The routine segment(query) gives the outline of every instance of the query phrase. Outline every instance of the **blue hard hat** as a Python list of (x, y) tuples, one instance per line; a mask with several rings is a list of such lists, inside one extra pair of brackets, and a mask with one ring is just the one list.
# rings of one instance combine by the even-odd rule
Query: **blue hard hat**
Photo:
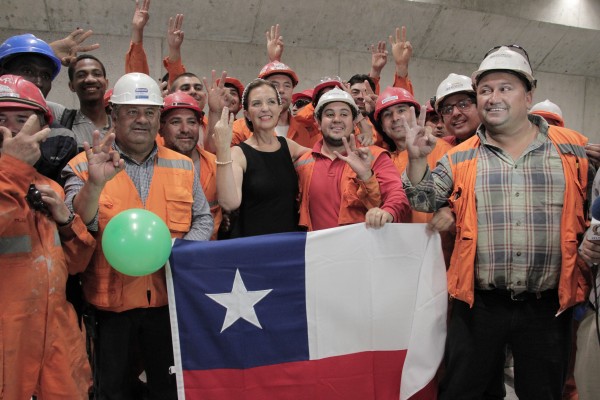
[(57, 58), (49, 44), (33, 35), (34, 34), (23, 34), (10, 37), (5, 42), (0, 45), (0, 65), (4, 64), (9, 59), (18, 54), (35, 53), (45, 56), (51, 60), (54, 66), (52, 80), (56, 77), (60, 71), (61, 67), (61, 61)]

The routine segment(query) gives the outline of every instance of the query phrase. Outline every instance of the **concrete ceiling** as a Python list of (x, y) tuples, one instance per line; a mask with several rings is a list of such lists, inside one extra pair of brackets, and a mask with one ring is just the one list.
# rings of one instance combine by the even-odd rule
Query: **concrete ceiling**
[[(593, 29), (562, 25), (537, 20), (530, 9), (507, 0), (505, 10), (495, 8), (493, 13), (479, 11), (481, 1), (472, 0), (461, 3), (480, 3), (477, 7), (459, 8), (456, 0), (449, 6), (424, 1), (378, 0), (361, 1), (349, 0), (234, 0), (175, 0), (165, 1), (153, 0), (150, 11), (151, 18), (145, 34), (151, 37), (164, 37), (168, 17), (178, 12), (185, 13), (184, 27), (186, 39), (191, 39), (264, 45), (264, 31), (275, 22), (281, 24), (287, 52), (293, 52), (294, 47), (348, 51), (364, 51), (368, 45), (387, 38), (396, 26), (406, 25), (416, 58), (478, 64), (489, 48), (497, 44), (518, 43), (528, 50), (533, 67), (537, 71), (596, 77), (600, 77), (600, 27)], [(106, 35), (129, 36), (131, 18), (134, 5), (133, 0), (82, 1), (78, 0), (1, 0), (5, 17), (0, 19), (0, 29), (67, 32), (77, 26), (93, 28), (96, 33)], [(509, 7), (521, 7), (519, 17)], [(594, 10), (600, 12), (600, 3), (594, 0)]]

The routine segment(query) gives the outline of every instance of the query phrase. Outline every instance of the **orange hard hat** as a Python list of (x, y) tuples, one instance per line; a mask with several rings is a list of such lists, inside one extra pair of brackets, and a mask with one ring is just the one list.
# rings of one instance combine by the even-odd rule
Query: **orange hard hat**
[[(245, 88), (243, 84), (238, 79), (231, 77), (226, 77), (225, 82), (225, 84), (229, 84), (233, 85), (238, 93), (238, 95), (241, 99)], [(217, 85), (220, 83), (220, 79), (217, 79), (216, 83)]]
[(269, 76), (276, 74), (282, 74), (287, 75), (291, 78), (294, 88), (298, 84), (299, 80), (296, 74), (290, 67), (285, 64), (278, 61), (274, 61), (265, 65), (261, 70), (257, 78), (265, 79)]

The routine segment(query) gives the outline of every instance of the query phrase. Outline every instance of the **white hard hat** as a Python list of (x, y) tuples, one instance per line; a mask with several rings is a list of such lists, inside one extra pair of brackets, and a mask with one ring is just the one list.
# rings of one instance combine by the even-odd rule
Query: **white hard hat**
[(553, 120), (558, 124), (558, 126), (564, 127), (564, 121), (562, 111), (559, 106), (546, 99), (545, 101), (536, 104), (531, 108), (530, 113), (538, 115), (550, 122)]
[(467, 76), (450, 73), (448, 77), (441, 82), (437, 89), (436, 93), (435, 102), (434, 106), (435, 110), (439, 110), (440, 104), (444, 98), (450, 95), (462, 92), (466, 92), (474, 94), (475, 92), (473, 88), (471, 79)]
[(163, 100), (161, 91), (157, 83), (148, 75), (141, 73), (129, 73), (122, 76), (115, 84), (110, 101), (113, 104), (149, 105), (163, 106)]
[(336, 87), (322, 95), (319, 100), (314, 112), (317, 117), (325, 105), (332, 102), (342, 102), (347, 103), (354, 111), (355, 116), (360, 112), (353, 98), (350, 94), (345, 91)]
[(472, 83), (476, 86), (482, 74), (489, 71), (498, 70), (503, 70), (512, 71), (524, 77), (530, 83), (530, 88), (534, 88), (536, 85), (536, 81), (533, 77), (532, 73), (532, 69), (526, 54), (522, 48), (512, 45), (514, 46), (502, 46), (493, 49), (487, 54), (477, 70), (472, 75)]
[(556, 114), (562, 118), (563, 117), (562, 112), (562, 111), (559, 106), (552, 102), (548, 99), (547, 99), (542, 102), (540, 102), (536, 104), (531, 108), (530, 112), (533, 113), (537, 111), (542, 111), (549, 112), (555, 114)]

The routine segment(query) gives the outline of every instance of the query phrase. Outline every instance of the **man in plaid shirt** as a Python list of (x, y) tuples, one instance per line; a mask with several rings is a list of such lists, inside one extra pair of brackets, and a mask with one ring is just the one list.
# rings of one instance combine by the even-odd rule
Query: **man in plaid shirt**
[(588, 162), (585, 152), (586, 137), (568, 129), (549, 126), (544, 119), (528, 114), (536, 84), (527, 54), (520, 46), (510, 45), (491, 48), (472, 78), (477, 97), (477, 110), (482, 122), (475, 136), (449, 151), (433, 171), (428, 170), (426, 158), (435, 145), (435, 137), (423, 127), (425, 118), (407, 120), (409, 164), (403, 178), (407, 195), (414, 209), (429, 213), (449, 203), (456, 217), (457, 236), (448, 274), (448, 291), (454, 301), (452, 314), (449, 321), (446, 348), (446, 373), (440, 384), (440, 399), (481, 398), (486, 388), (499, 372), (495, 367), (504, 357), (505, 344), (511, 344), (515, 366), (515, 390), (519, 398), (561, 399), (569, 354), (572, 306), (586, 298), (589, 289), (583, 276), (588, 267), (578, 255), (577, 249), (587, 221), (585, 206), (588, 182)]

